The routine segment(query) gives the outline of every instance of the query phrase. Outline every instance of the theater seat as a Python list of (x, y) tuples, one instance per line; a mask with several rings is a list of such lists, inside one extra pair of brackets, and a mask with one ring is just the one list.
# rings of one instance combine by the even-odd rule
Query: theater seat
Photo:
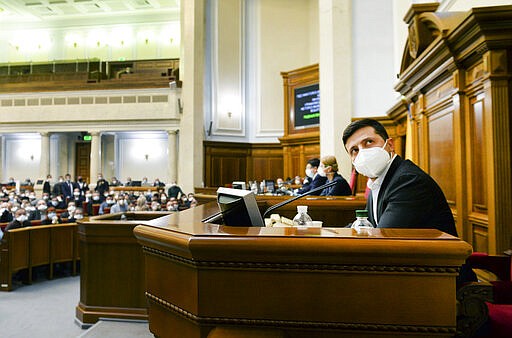
[(476, 334), (475, 337), (490, 338), (512, 337), (512, 280), (511, 257), (509, 254), (505, 255), (489, 255), (485, 253), (475, 252), (468, 258), (467, 262), (477, 274), (481, 283), (489, 283), (492, 287), (492, 300), (484, 302), (487, 308), (488, 316), (487, 320), (482, 327)]

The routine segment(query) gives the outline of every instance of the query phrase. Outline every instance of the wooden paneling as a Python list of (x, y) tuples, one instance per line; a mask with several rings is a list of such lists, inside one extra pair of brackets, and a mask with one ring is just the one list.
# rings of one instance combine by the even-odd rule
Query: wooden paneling
[(455, 188), (453, 184), (453, 178), (455, 175), (455, 162), (452, 160), (454, 145), (452, 112), (444, 113), (429, 119), (429, 162), (430, 174), (436, 181), (442, 189), (450, 205), (454, 206), (456, 202), (456, 195)]
[(228, 185), (235, 181), (242, 181), (271, 179), (275, 179), (283, 176), (282, 153), (282, 147), (278, 144), (256, 144), (242, 143), (216, 142), (204, 141), (204, 147), (205, 165), (204, 180), (206, 187), (216, 187)]
[[(419, 36), (410, 36), (407, 42), (398, 83), (394, 88), (402, 94), (402, 101), (407, 101), (412, 119), (410, 139), (412, 143), (412, 160), (431, 175), (441, 186), (453, 210), (459, 235), (474, 246), (475, 250), (495, 254), (500, 253), (512, 246), (512, 229), (509, 225), (512, 214), (512, 179), (509, 171), (512, 166), (512, 102), (512, 42), (509, 38), (512, 34), (512, 6), (506, 6), (474, 8), (468, 13), (445, 12), (441, 15), (435, 12), (435, 8), (426, 9), (420, 5), (413, 5), (405, 17), (411, 33), (418, 27), (428, 28), (432, 35), (424, 41), (415, 41)], [(397, 114), (395, 105), (388, 114), (397, 124), (405, 125), (407, 120), (404, 115)], [(408, 51), (418, 46), (424, 46), (412, 57)]]
[(469, 146), (470, 146), (469, 155), (470, 163), (468, 163), (469, 168), (468, 172), (470, 176), (472, 190), (471, 188), (471, 210), (475, 212), (481, 212), (486, 213), (487, 205), (486, 201), (487, 193), (485, 181), (482, 178), (486, 177), (486, 168), (485, 163), (486, 153), (484, 129), (483, 102), (482, 98), (475, 98), (470, 101), (469, 109), (470, 111), (469, 122), (471, 126), (470, 130), (471, 132)]

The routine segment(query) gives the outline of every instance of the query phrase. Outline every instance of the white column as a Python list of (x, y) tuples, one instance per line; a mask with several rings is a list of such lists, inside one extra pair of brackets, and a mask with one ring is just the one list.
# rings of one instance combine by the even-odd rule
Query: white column
[(353, 103), (352, 96), (352, 45), (351, 14), (352, 0), (319, 0), (319, 50), (320, 68), (319, 72), (320, 80), (320, 98), (321, 112), (320, 127), (321, 131), (320, 138), (321, 156), (328, 155), (336, 155), (341, 174), (346, 178), (350, 176), (351, 166), (349, 158), (343, 146), (341, 138), (343, 130), (351, 121)]
[(177, 182), (177, 165), (178, 161), (177, 146), (177, 140), (178, 130), (169, 130), (168, 133), (168, 183)]
[(205, 68), (204, 61), (205, 47), (204, 43), (205, 23), (205, 0), (188, 0), (181, 2), (181, 39), (180, 76), (183, 81), (182, 96), (183, 112), (180, 125), (180, 134), (193, 138), (193, 142), (179, 142), (178, 181), (184, 191), (191, 192), (195, 186), (201, 186), (203, 179), (203, 161), (204, 115), (204, 76)]
[(93, 184), (97, 183), (97, 175), (101, 170), (101, 135), (99, 131), (89, 132), (92, 137), (91, 143), (90, 166), (90, 175), (89, 182)]
[(4, 182), (5, 180), (5, 178), (3, 176), (4, 168), (6, 161), (5, 162), (4, 145), (4, 136), (0, 134), (0, 182)]
[(42, 132), (40, 133), (41, 137), (41, 150), (40, 161), (39, 178), (46, 178), (47, 175), (50, 174), (50, 133), (46, 132)]

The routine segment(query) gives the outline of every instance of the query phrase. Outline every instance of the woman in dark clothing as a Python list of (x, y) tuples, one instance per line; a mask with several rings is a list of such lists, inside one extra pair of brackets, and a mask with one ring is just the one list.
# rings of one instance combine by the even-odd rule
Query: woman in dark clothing
[(319, 175), (327, 177), (326, 183), (334, 181), (338, 182), (333, 186), (326, 188), (321, 192), (321, 196), (345, 196), (352, 195), (352, 191), (348, 183), (341, 175), (337, 173), (338, 169), (337, 162), (335, 156), (330, 155), (322, 157), (320, 165), (318, 169)]

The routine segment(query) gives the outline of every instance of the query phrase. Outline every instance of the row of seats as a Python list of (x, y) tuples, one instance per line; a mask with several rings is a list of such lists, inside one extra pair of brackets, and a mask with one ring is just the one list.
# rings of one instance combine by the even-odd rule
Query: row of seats
[(72, 275), (76, 275), (77, 271), (77, 265), (79, 261), (79, 243), (76, 223), (66, 223), (49, 225), (33, 226), (11, 230), (5, 233), (0, 244), (0, 290), (5, 291), (11, 291), (13, 288), (13, 277), (17, 272), (26, 271), (23, 275), (23, 282), (28, 284), (32, 283), (33, 275), (33, 268), (43, 266), (48, 266), (48, 278), (53, 279), (55, 264), (70, 262)]

